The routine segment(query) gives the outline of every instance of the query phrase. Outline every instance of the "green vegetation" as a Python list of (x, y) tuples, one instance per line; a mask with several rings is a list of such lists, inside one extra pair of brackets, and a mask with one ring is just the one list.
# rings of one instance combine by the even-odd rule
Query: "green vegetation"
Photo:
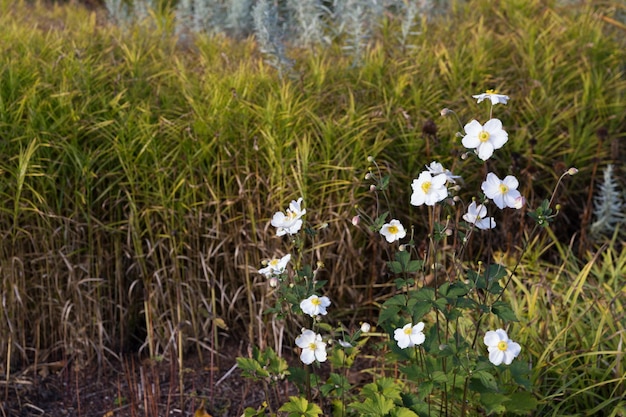
[[(213, 348), (233, 343), (274, 344), (272, 318), (262, 314), (268, 290), (265, 278), (257, 273), (263, 259), (272, 258), (282, 246), (269, 226), (269, 217), (291, 200), (303, 196), (312, 224), (327, 223), (313, 252), (325, 263), (321, 273), (340, 316), (347, 321), (372, 320), (395, 286), (383, 276), (383, 241), (355, 233), (350, 221), (357, 206), (374, 206), (364, 180), (370, 154), (392, 175), (393, 213), (419, 226), (428, 223), (409, 208), (410, 182), (434, 158), (464, 177), (467, 188), (478, 189), (485, 172), (463, 172), (454, 118), (440, 118), (441, 108), (457, 110), (463, 120), (483, 116), (466, 113), (472, 96), (492, 87), (510, 95), (514, 106), (503, 107), (499, 115), (513, 134), (488, 169), (514, 172), (531, 208), (550, 195), (557, 178), (571, 165), (580, 170), (556, 195), (562, 211), (546, 233), (532, 242), (522, 261), (508, 300), (520, 320), (518, 341), (532, 366), (531, 381), (542, 415), (623, 415), (626, 366), (623, 356), (626, 251), (618, 233), (606, 243), (589, 237), (595, 189), (607, 162), (622, 173), (626, 124), (626, 55), (622, 28), (610, 15), (624, 8), (611, 3), (594, 7), (548, 6), (538, 1), (472, 1), (470, 6), (454, 5), (445, 17), (423, 23), (405, 46), (398, 38), (401, 22), (385, 19), (358, 67), (339, 45), (287, 52), (296, 64), (287, 78), (265, 62), (253, 39), (236, 41), (223, 37), (175, 37), (171, 15), (122, 29), (108, 23), (102, 15), (73, 6), (50, 6), (0, 0), (0, 229), (3, 239), (0, 248), (0, 356), (7, 381), (12, 371), (37, 360), (66, 357), (78, 364), (115, 362), (126, 350), (176, 359), (181, 366), (187, 354), (209, 355)], [(514, 255), (528, 231), (529, 218), (511, 216), (506, 222), (516, 225), (495, 236), (490, 247)], [(477, 259), (491, 255), (489, 248), (476, 247), (468, 252)]]

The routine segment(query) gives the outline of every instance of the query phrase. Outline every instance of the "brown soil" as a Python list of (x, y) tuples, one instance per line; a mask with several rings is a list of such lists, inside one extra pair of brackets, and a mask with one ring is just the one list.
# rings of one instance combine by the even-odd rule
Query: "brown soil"
[[(181, 371), (173, 361), (141, 361), (136, 357), (129, 357), (116, 364), (76, 370), (62, 362), (43, 364), (28, 368), (10, 376), (9, 381), (0, 381), (0, 416), (99, 417), (144, 417), (191, 416), (204, 404), (208, 415), (214, 417), (241, 416), (245, 407), (258, 408), (265, 400), (264, 390), (241, 376), (241, 371), (235, 367), (237, 356), (245, 356), (236, 349), (230, 349), (212, 364), (209, 358), (187, 358)], [(183, 395), (179, 395), (182, 377)]]

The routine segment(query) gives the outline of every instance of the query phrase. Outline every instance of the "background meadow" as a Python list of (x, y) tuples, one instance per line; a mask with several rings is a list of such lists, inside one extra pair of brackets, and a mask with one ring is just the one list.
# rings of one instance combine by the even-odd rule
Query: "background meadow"
[[(33, 363), (65, 359), (80, 369), (94, 365), (115, 367), (126, 354), (169, 359), (182, 368), (188, 356), (220, 361), (220, 349), (234, 349), (245, 355), (251, 344), (292, 351), (279, 336), (286, 324), (263, 313), (271, 294), (265, 278), (257, 272), (263, 260), (282, 254), (283, 244), (269, 225), (271, 215), (302, 195), (310, 224), (323, 225), (311, 254), (325, 264), (321, 273), (334, 302), (334, 319), (350, 326), (377, 319), (379, 305), (394, 291), (385, 270), (384, 241), (351, 225), (356, 206), (373, 211), (375, 202), (364, 179), (371, 154), (391, 177), (392, 207), (398, 218), (425, 234), (426, 213), (409, 206), (410, 181), (434, 159), (464, 178), (467, 189), (478, 189), (483, 174), (464, 162), (456, 120), (439, 115), (443, 107), (455, 110), (463, 120), (487, 118), (471, 95), (495, 88), (512, 98), (497, 114), (509, 128), (509, 141), (489, 168), (507, 170), (518, 178), (530, 208), (548, 198), (559, 176), (572, 165), (580, 170), (556, 192), (562, 210), (554, 224), (530, 244), (508, 297), (519, 319), (517, 338), (533, 365), (532, 384), (540, 404), (540, 415), (625, 415), (624, 310), (626, 259), (623, 216), (601, 233), (590, 233), (606, 165), (613, 164), (612, 185), (623, 203), (626, 118), (625, 6), (617, 2), (476, 1), (448, 3), (445, 13), (417, 16), (407, 32), (399, 15), (386, 11), (361, 46), (349, 43), (349, 32), (328, 43), (293, 44), (281, 55), (259, 47), (255, 37), (178, 30), (172, 8), (149, 12), (144, 20), (116, 25), (101, 8), (0, 0), (0, 256), (0, 368), (9, 395), (11, 375)], [(528, 232), (528, 217), (515, 212), (502, 222), (512, 225), (495, 233), (488, 248), (476, 246), (470, 252), (473, 259), (514, 256)]]

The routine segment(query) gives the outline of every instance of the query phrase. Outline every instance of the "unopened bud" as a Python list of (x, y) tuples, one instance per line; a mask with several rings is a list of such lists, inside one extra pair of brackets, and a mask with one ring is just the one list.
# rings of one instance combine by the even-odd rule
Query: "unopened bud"
[(447, 108), (445, 108), (441, 110), (440, 113), (442, 117), (446, 117), (447, 115), (451, 113), (451, 110)]
[(375, 192), (376, 190), (376, 186), (372, 184), (373, 185), (370, 185), (369, 189), (371, 192)]
[(574, 167), (572, 167), (568, 169), (567, 174), (570, 174), (568, 175), (572, 176), (578, 173), (578, 169)]
[(354, 226), (358, 226), (360, 222), (360, 217), (359, 215), (355, 215), (352, 219), (351, 221)]
[(404, 252), (406, 249), (406, 247), (403, 243), (401, 246), (400, 244), (398, 249), (400, 252)]
[(269, 279), (269, 283), (270, 287), (275, 288), (278, 286), (278, 282), (279, 282), (277, 278), (275, 277), (273, 277)]
[(361, 324), (361, 328), (360, 329), (362, 333), (366, 333), (370, 332), (371, 328), (371, 325), (369, 323), (365, 322)]
[(371, 172), (367, 172), (369, 173), (366, 173), (365, 178), (365, 180), (369, 180), (373, 177), (372, 176)]
[(514, 204), (514, 208), (519, 209), (520, 209), (525, 205), (526, 199), (522, 196), (516, 198)]
[(374, 157), (370, 155), (370, 156), (367, 157), (367, 161), (370, 163), (372, 163), (374, 161)]
[(561, 205), (559, 204), (558, 203), (555, 207), (556, 210), (559, 211), (561, 210)]

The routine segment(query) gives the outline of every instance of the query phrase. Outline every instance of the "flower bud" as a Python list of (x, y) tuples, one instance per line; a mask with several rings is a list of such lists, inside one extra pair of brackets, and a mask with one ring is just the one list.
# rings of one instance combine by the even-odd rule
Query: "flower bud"
[(370, 163), (372, 163), (374, 161), (374, 157), (370, 155), (370, 156), (367, 157), (367, 161)]
[(365, 180), (369, 180), (372, 179), (372, 175), (371, 172), (367, 172), (369, 173), (366, 173), (365, 178), (364, 176)]
[(366, 333), (370, 332), (371, 328), (371, 325), (369, 323), (365, 322), (363, 322), (360, 329), (362, 333)]
[(269, 283), (270, 287), (275, 288), (277, 287), (279, 282), (277, 277), (272, 277), (269, 279)]
[(370, 185), (369, 189), (371, 192), (375, 192), (376, 190), (376, 186), (372, 184), (373, 185)]
[(516, 209), (520, 209), (525, 205), (526, 199), (522, 196), (518, 197), (517, 197), (514, 203), (514, 208)]
[(351, 221), (354, 226), (358, 226), (360, 222), (360, 217), (359, 215), (355, 215), (352, 219)]
[(441, 110), (440, 113), (442, 117), (446, 117), (447, 115), (451, 113), (451, 110), (447, 108), (445, 108)]
[(401, 253), (402, 252), (406, 251), (406, 247), (403, 243), (401, 246), (400, 244), (398, 249)]
[(568, 175), (572, 176), (578, 173), (579, 172), (577, 168), (573, 167), (572, 167), (568, 169), (567, 174), (570, 174)]

